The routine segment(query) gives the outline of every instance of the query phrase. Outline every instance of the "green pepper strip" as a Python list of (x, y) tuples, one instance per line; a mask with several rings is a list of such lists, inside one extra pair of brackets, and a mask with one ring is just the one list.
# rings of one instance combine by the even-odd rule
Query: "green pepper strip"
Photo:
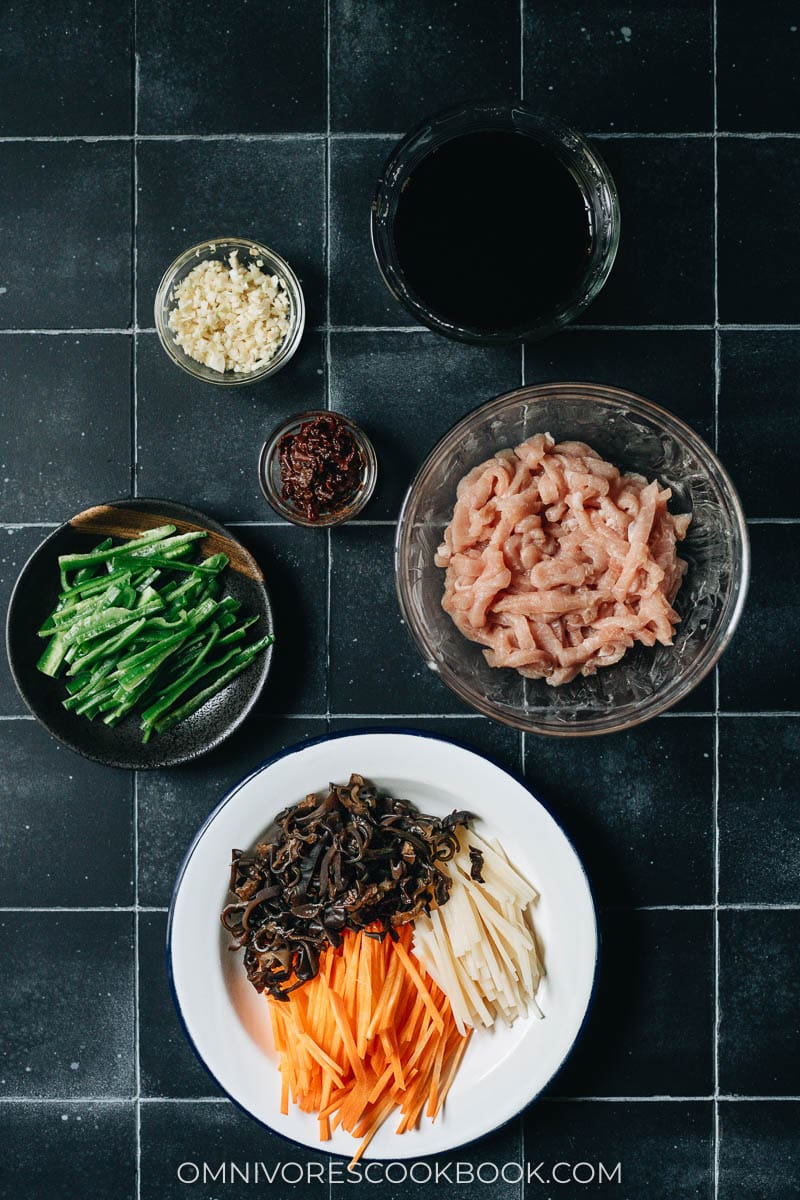
[(240, 657), (220, 676), (202, 691), (190, 699), (183, 705), (155, 723), (154, 728), (159, 734), (164, 732), (199, 709), (204, 703), (215, 695), (232, 679), (248, 667), (262, 650), (272, 643), (273, 639), (272, 635), (268, 635), (259, 642), (241, 652)]
[(97, 549), (92, 552), (84, 554), (61, 555), (57, 561), (62, 572), (67, 572), (74, 569), (92, 566), (109, 561), (121, 556), (127, 556), (135, 551), (149, 544), (160, 543), (176, 531), (176, 526), (168, 524), (146, 532), (135, 539), (122, 545), (102, 550)]
[(84, 670), (88, 665), (115, 653), (124, 646), (135, 639), (147, 623), (147, 618), (141, 618), (124, 627), (120, 633), (114, 632), (109, 638), (97, 643), (93, 643), (87, 653), (73, 661), (67, 673), (68, 677), (75, 675)]
[(186, 563), (165, 557), (157, 553), (142, 555), (140, 560), (154, 566), (189, 572), (197, 576), (208, 576), (215, 577), (227, 566), (229, 561), (226, 555), (222, 554), (214, 555), (205, 560), (204, 565)]
[(105, 609), (79, 620), (63, 634), (64, 638), (68, 646), (77, 641), (88, 641), (105, 634), (112, 630), (133, 622), (143, 616), (153, 615), (164, 607), (160, 599), (137, 610), (114, 608)]
[(113, 667), (113, 662), (102, 663), (98, 669), (91, 673), (88, 680), (81, 689), (76, 691), (62, 702), (65, 709), (69, 710), (77, 707), (82, 704), (88, 699), (97, 695), (101, 691), (101, 686)]
[(208, 653), (214, 645), (219, 635), (219, 628), (213, 627), (210, 636), (203, 647), (193, 658), (192, 665), (182, 673), (142, 715), (142, 728), (145, 729), (153, 725), (157, 718), (167, 711), (179, 697), (207, 672), (208, 668), (204, 661)]
[(51, 639), (37, 663), (38, 670), (49, 677), (56, 677), (63, 662), (67, 649), (66, 642), (61, 634), (56, 634)]

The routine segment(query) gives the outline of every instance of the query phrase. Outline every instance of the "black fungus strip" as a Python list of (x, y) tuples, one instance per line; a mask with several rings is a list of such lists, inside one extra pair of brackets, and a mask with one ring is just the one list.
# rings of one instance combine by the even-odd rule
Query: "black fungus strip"
[(482, 852), (473, 846), (469, 846), (470, 865), (470, 876), (473, 881), (483, 884), (485, 881), (482, 874), (484, 863), (484, 857)]
[[(370, 929), (370, 936), (397, 938), (395, 928), (448, 901), (452, 881), (436, 865), (451, 860), (458, 849), (457, 829), (469, 822), (470, 814), (457, 810), (442, 818), (420, 814), (409, 802), (383, 795), (361, 776), (353, 773), (347, 785), (332, 784), (323, 800), (313, 794), (280, 813), (254, 851), (233, 850), (230, 877), (232, 900), (221, 913), (222, 924), (233, 940), (231, 950), (243, 949), (248, 978), (257, 990), (284, 1000), (294, 988), (316, 976), (322, 951), (339, 946), (343, 929)], [(471, 849), (474, 879), (482, 866)]]

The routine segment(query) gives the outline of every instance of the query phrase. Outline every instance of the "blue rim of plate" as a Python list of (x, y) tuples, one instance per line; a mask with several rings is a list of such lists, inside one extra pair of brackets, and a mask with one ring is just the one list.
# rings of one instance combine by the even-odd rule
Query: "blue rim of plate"
[[(551, 808), (538, 797), (517, 773), (500, 764), (492, 755), (483, 753), (455, 738), (445, 737), (419, 730), (391, 725), (384, 727), (361, 727), (323, 735), (295, 744), (269, 757), (231, 787), (209, 813), (195, 834), (181, 864), (172, 890), (167, 919), (165, 952), (167, 977), (174, 1006), (184, 1035), (196, 1058), (216, 1086), (236, 1108), (261, 1127), (290, 1144), (309, 1149), (308, 1145), (276, 1129), (250, 1111), (225, 1088), (208, 1066), (189, 1032), (178, 998), (172, 966), (172, 935), (175, 906), (184, 875), (200, 841), (216, 817), (245, 785), (274, 763), (316, 745), (355, 736), (392, 734), (426, 739), (451, 745), (485, 760), (520, 785), (551, 817), (572, 850), (585, 880), (593, 911), (595, 934), (595, 956), (591, 989), (580, 1026), (570, 1047), (559, 1066), (523, 1109), (486, 1130), (478, 1140), (497, 1132), (538, 1100), (544, 1091), (559, 1076), (583, 1037), (596, 999), (602, 947), (602, 940), (597, 915), (597, 904), (593, 888), (581, 858), (572, 840)], [(320, 1144), (319, 1151), (331, 1157), (342, 1156)], [(450, 1149), (460, 1148), (473, 1142), (456, 1142)]]

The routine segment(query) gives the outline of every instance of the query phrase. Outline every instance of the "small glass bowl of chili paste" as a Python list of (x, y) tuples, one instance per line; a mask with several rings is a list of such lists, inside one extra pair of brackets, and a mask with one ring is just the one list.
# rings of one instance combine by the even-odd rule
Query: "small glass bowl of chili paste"
[(324, 527), (339, 524), (356, 516), (368, 502), (374, 490), (377, 474), (377, 460), (373, 446), (362, 430), (345, 416), (328, 410), (318, 410), (299, 414), (280, 425), (262, 447), (259, 462), (259, 480), (263, 494), (278, 514), (301, 526)]

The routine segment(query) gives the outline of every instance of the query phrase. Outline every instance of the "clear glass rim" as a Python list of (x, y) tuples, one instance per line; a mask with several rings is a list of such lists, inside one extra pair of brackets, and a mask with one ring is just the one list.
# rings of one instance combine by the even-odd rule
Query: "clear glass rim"
[[(373, 495), (377, 480), (378, 467), (377, 456), (371, 441), (362, 428), (345, 415), (330, 409), (317, 409), (295, 414), (279, 424), (263, 444), (259, 453), (258, 468), (259, 486), (264, 497), (278, 515), (297, 525), (309, 528), (329, 528), (350, 521), (363, 510)], [(272, 468), (281, 438), (305, 422), (320, 416), (335, 415), (353, 435), (363, 453), (365, 462), (365, 478), (357, 493), (345, 508), (322, 516), (316, 520), (310, 520), (287, 505), (273, 485)]]
[[(276, 373), (291, 359), (299, 345), (305, 328), (306, 310), (302, 287), (293, 269), (281, 255), (257, 240), (234, 237), (220, 237), (207, 239), (182, 252), (166, 269), (159, 284), (154, 301), (154, 313), (155, 327), (162, 347), (172, 361), (193, 377), (217, 386), (241, 386), (257, 382)], [(175, 345), (167, 320), (169, 309), (169, 294), (179, 271), (203, 251), (211, 251), (213, 246), (214, 251), (245, 250), (250, 257), (250, 251), (255, 250), (258, 257), (263, 257), (274, 274), (279, 274), (290, 296), (292, 307), (292, 322), (289, 332), (271, 360), (257, 371), (249, 373), (217, 372), (192, 359)]]
[[(716, 665), (736, 630), (745, 604), (750, 575), (750, 548), (745, 516), (737, 491), (716, 454), (690, 426), (661, 406), (622, 389), (582, 382), (562, 382), (521, 387), (492, 399), (457, 422), (427, 456), (408, 489), (399, 514), (394, 547), (395, 586), (402, 617), (423, 659), (466, 704), (492, 719), (526, 732), (566, 738), (591, 736), (622, 731), (643, 723), (673, 707), (700, 683)], [(454, 448), (477, 418), (487, 418), (510, 403), (532, 403), (541, 399), (562, 399), (568, 396), (635, 411), (658, 422), (669, 434), (688, 443), (703, 461), (728, 504), (736, 536), (736, 584), (730, 589), (716, 635), (712, 638), (694, 665), (670, 686), (638, 706), (636, 711), (621, 718), (617, 709), (581, 723), (537, 721), (536, 714), (516, 713), (498, 707), (469, 690), (454, 670), (437, 659), (426, 630), (417, 619), (409, 593), (408, 574), (404, 567), (413, 524), (409, 514), (418, 491), (428, 481), (442, 455)]]
[[(487, 101), (445, 109), (417, 125), (396, 144), (385, 162), (373, 196), (370, 225), (373, 253), (386, 287), (420, 323), (445, 336), (476, 344), (510, 344), (541, 339), (574, 320), (592, 301), (604, 285), (613, 266), (619, 242), (621, 222), (619, 200), (611, 173), (600, 155), (581, 134), (556, 118), (544, 116), (523, 102), (501, 103)], [(595, 233), (590, 261), (572, 294), (548, 314), (524, 329), (492, 333), (449, 323), (425, 305), (406, 284), (395, 249), (392, 229), (400, 192), (412, 169), (435, 147), (458, 136), (491, 128), (509, 128), (528, 133), (554, 147), (577, 180), (592, 214)]]

